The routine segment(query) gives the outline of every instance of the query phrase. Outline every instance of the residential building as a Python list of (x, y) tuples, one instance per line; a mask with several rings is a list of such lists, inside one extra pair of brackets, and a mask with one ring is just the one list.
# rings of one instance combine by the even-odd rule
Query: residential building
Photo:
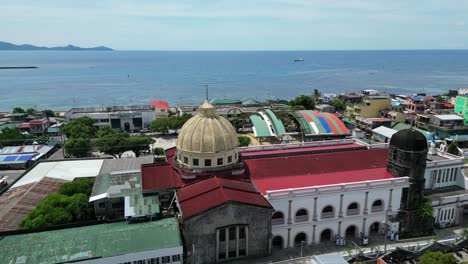
[(384, 110), (389, 110), (391, 107), (391, 99), (386, 96), (367, 96), (363, 98), (363, 103), (351, 105), (348, 105), (345, 112), (345, 119), (353, 121), (358, 117), (363, 118), (372, 118), (381, 117)]
[(45, 159), (53, 154), (57, 148), (51, 146), (39, 144), (35, 144), (33, 145), (11, 146), (5, 147), (0, 149), (0, 168), (17, 169), (25, 169), (31, 166), (37, 161), (41, 159)]
[(425, 96), (421, 95), (416, 95), (412, 96), (408, 96), (406, 100), (407, 111), (410, 113), (414, 113), (415, 114), (419, 113), (423, 113), (426, 108), (426, 106), (424, 102)]
[(366, 118), (356, 117), (356, 127), (368, 133), (372, 133), (372, 130), (380, 126), (391, 127), (392, 121), (391, 119), (387, 118)]
[(464, 93), (457, 96), (456, 97), (455, 104), (455, 108), (454, 109), (455, 113), (459, 114), (464, 117), (464, 123), (465, 125), (468, 124), (468, 98), (467, 94)]
[(331, 105), (327, 104), (319, 104), (318, 106), (317, 104), (315, 109), (320, 112), (334, 113), (335, 111), (335, 107)]
[(149, 105), (154, 107), (155, 108), (155, 112), (156, 118), (166, 118), (169, 116), (170, 108), (168, 102), (161, 100), (157, 100), (150, 102)]
[(45, 118), (47, 117), (40, 119), (35, 119), (28, 122), (23, 123), (19, 126), (20, 131), (35, 135), (45, 135), (48, 127), (49, 127), (58, 123), (57, 122), (54, 118)]
[(173, 218), (166, 218), (160, 220), (135, 224), (129, 224), (125, 222), (110, 223), (38, 232), (33, 232), (3, 236), (0, 242), (0, 263), (48, 263), (52, 264), (65, 263), (105, 264), (126, 263), (167, 263), (180, 264), (184, 262), (182, 241), (177, 220)]
[(384, 126), (379, 126), (379, 127), (372, 129), (372, 137), (375, 141), (385, 143), (389, 143), (391, 138), (397, 131), (391, 128)]

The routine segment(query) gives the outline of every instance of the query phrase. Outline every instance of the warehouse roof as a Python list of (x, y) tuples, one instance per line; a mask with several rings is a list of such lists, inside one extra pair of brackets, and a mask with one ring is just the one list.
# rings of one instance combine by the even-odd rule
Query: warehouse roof
[(97, 225), (42, 232), (33, 233), (18, 235), (7, 236), (0, 240), (0, 263), (59, 263), (96, 258), (103, 258), (148, 251), (170, 248), (182, 247), (178, 224), (175, 218), (167, 218), (162, 220), (135, 224), (128, 224), (124, 222)]

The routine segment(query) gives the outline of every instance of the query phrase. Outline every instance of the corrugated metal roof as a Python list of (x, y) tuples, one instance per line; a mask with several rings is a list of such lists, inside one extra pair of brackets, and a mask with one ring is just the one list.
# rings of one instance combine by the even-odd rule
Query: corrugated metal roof
[(103, 258), (134, 253), (170, 248), (178, 248), (182, 246), (178, 224), (175, 218), (167, 218), (161, 220), (143, 223), (133, 224), (128, 224), (124, 222), (97, 225), (18, 235), (7, 236), (0, 240), (0, 263), (61, 263), (71, 261), (84, 260), (94, 258)]

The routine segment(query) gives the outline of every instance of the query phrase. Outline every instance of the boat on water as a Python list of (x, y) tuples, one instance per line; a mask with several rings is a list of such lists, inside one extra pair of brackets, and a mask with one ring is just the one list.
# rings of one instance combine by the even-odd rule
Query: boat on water
[(304, 61), (303, 58), (298, 58), (294, 59), (294, 62), (303, 62)]

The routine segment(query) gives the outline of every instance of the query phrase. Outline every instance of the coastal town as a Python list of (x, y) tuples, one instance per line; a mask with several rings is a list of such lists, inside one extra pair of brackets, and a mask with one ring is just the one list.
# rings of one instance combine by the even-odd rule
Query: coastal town
[(265, 100), (226, 98), (209, 98), (207, 89), (205, 98), (196, 103), (171, 105), (160, 98), (143, 105), (129, 105), (74, 108), (61, 110), (15, 108), (0, 115), (0, 263), (252, 263), (413, 263), (425, 258), (449, 258), (459, 262), (468, 260), (468, 183), (466, 176), (468, 148), (468, 89), (450, 90), (446, 94), (432, 95), (424, 93), (401, 95), (370, 90), (341, 94), (326, 93), (316, 89), (290, 100)]

